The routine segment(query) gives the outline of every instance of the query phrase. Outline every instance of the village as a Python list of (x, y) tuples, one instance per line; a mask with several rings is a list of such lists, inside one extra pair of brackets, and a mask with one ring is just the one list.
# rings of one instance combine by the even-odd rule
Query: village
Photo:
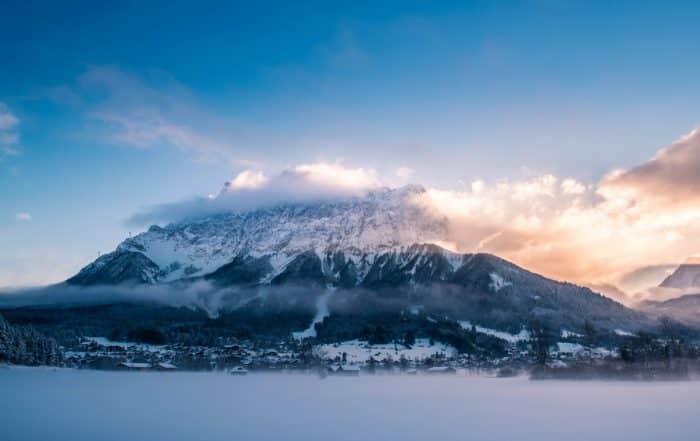
[[(84, 337), (76, 347), (63, 350), (63, 362), (65, 366), (80, 369), (138, 371), (216, 371), (227, 372), (233, 375), (244, 375), (250, 372), (304, 372), (325, 375), (354, 375), (380, 373), (427, 374), (445, 374), (468, 373), (498, 376), (514, 376), (525, 372), (535, 364), (535, 355), (523, 345), (511, 345), (506, 356), (494, 358), (486, 355), (460, 354), (451, 346), (426, 339), (418, 339), (409, 347), (396, 343), (370, 345), (367, 341), (355, 340), (337, 343), (312, 345), (302, 341), (292, 340), (264, 347), (250, 340), (230, 339), (216, 346), (188, 346), (180, 344), (162, 345), (112, 341), (103, 337)], [(591, 362), (615, 359), (616, 353), (600, 349), (593, 350), (578, 346), (560, 343), (549, 355), (548, 366), (555, 368), (567, 367), (571, 363)]]

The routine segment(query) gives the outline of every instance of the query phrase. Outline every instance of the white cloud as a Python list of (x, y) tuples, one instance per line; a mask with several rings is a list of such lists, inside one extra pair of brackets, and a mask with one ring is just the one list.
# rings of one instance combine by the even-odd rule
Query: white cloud
[(329, 188), (333, 188), (345, 191), (362, 191), (382, 186), (375, 170), (362, 168), (347, 168), (340, 163), (331, 163), (317, 162), (319, 163), (302, 164), (295, 167), (294, 172), (312, 185), (324, 186)]
[(512, 194), (512, 197), (516, 200), (524, 200), (536, 197), (544, 196), (553, 197), (556, 190), (557, 178), (550, 174), (548, 174), (526, 180), (511, 182), (505, 181), (497, 185), (503, 190)]
[(284, 170), (271, 177), (267, 177), (262, 171), (246, 170), (240, 173), (232, 180), (228, 182), (216, 197), (206, 197), (149, 207), (127, 219), (127, 225), (140, 226), (155, 223), (165, 223), (193, 217), (198, 217), (226, 211), (241, 211), (258, 209), (283, 203), (303, 203), (359, 196), (372, 189), (380, 187), (382, 183), (373, 169), (348, 167), (339, 162), (331, 163), (319, 162), (298, 165)]
[(561, 183), (561, 190), (563, 194), (570, 195), (579, 195), (584, 193), (586, 189), (585, 185), (571, 178), (566, 178)]
[(297, 165), (284, 170), (277, 176), (271, 179), (266, 176), (262, 171), (246, 170), (242, 171), (232, 180), (227, 182), (223, 191), (230, 196), (241, 190), (262, 190), (268, 188), (282, 191), (282, 186), (298, 189), (304, 189), (310, 193), (350, 194), (380, 187), (381, 183), (374, 169), (356, 168), (349, 168), (338, 162), (332, 163), (318, 162)]
[(20, 212), (15, 215), (15, 216), (16, 221), (23, 222), (28, 222), (32, 220), (32, 217), (30, 213), (26, 212)]
[(226, 191), (234, 191), (244, 189), (250, 190), (262, 187), (268, 182), (268, 178), (260, 171), (245, 170), (240, 173), (232, 180), (226, 183)]

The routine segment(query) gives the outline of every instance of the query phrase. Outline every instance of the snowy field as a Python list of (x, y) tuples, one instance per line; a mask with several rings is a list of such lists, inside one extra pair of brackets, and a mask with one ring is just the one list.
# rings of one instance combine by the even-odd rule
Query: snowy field
[(395, 376), (329, 377), (325, 379), (299, 374), (256, 374), (240, 377), (209, 373), (120, 373), (20, 368), (0, 369), (0, 441), (63, 440), (79, 441), (96, 440), (235, 440), (242, 441), (265, 440), (399, 440), (403, 441), (448, 440), (588, 441), (593, 440), (697, 440), (700, 426), (697, 410), (700, 382), (657, 383), (607, 382), (531, 382), (522, 378), (501, 379), (472, 377)]
[(341, 357), (345, 354), (347, 364), (364, 364), (372, 357), (377, 361), (383, 361), (389, 359), (398, 360), (402, 357), (409, 361), (421, 361), (436, 355), (442, 355), (448, 357), (453, 357), (458, 353), (453, 347), (437, 342), (431, 345), (428, 339), (417, 339), (411, 348), (406, 348), (400, 345), (386, 344), (380, 344), (370, 345), (365, 341), (357, 340), (353, 340), (332, 344), (319, 345), (314, 348), (314, 354), (319, 357), (325, 360), (334, 360)]

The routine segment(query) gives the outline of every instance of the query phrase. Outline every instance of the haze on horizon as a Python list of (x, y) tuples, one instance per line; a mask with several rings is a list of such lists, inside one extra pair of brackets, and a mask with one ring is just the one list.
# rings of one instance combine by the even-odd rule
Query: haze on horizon
[(442, 245), (461, 252), (488, 251), (550, 277), (582, 283), (615, 283), (639, 268), (685, 262), (700, 252), (700, 120), (697, 116), (700, 32), (696, 25), (700, 10), (696, 5), (536, 1), (435, 5), (387, 1), (379, 5), (358, 3), (342, 11), (327, 4), (249, 6), (221, 4), (204, 11), (184, 5), (124, 3), (106, 10), (101, 6), (78, 3), (57, 9), (9, 1), (0, 20), (0, 202), (0, 288), (60, 282), (128, 236), (206, 207), (245, 207), (244, 200), (268, 201), (358, 195), (381, 186), (423, 185), (427, 191), (416, 203), (450, 220), (453, 241)]

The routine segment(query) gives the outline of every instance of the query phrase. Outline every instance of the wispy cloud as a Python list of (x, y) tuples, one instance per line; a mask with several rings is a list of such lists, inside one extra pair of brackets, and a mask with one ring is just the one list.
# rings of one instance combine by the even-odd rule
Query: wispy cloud
[(85, 115), (90, 136), (116, 146), (143, 148), (171, 147), (192, 152), (199, 158), (226, 162), (239, 166), (251, 162), (241, 156), (245, 149), (241, 146), (244, 130), (229, 118), (222, 118), (204, 107), (188, 88), (167, 74), (159, 72), (146, 76), (139, 76), (111, 66), (94, 66), (85, 71), (74, 84), (56, 86), (48, 89), (45, 95), (51, 100), (78, 110)]
[(16, 213), (15, 217), (16, 221), (21, 222), (28, 222), (32, 221), (32, 217), (30, 213), (26, 212), (18, 212), (20, 213)]
[(18, 117), (16, 117), (4, 103), (0, 102), (0, 160), (7, 156), (14, 155), (19, 152), (19, 135), (18, 128), (20, 121)]
[(117, 145), (128, 145), (141, 148), (150, 148), (158, 146), (173, 146), (181, 149), (197, 151), (201, 154), (224, 154), (230, 145), (213, 140), (184, 125), (179, 125), (167, 119), (159, 110), (151, 109), (138, 109), (126, 114), (122, 114), (102, 112), (95, 112), (91, 116), (104, 122), (112, 131), (106, 135), (106, 139)]
[(328, 44), (319, 47), (319, 51), (331, 65), (341, 68), (345, 68), (367, 62), (369, 58), (368, 54), (361, 48), (357, 40), (355, 33), (351, 27), (343, 26), (339, 28), (334, 39)]

